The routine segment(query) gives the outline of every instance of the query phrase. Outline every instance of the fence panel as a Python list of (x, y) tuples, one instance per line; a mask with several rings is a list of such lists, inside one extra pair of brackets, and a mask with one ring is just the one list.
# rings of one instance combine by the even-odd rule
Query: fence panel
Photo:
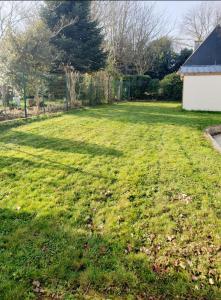
[(76, 107), (89, 105), (106, 104), (114, 102), (112, 101), (128, 100), (132, 98), (131, 91), (133, 88), (132, 84), (133, 82), (124, 78), (115, 79), (103, 70), (92, 74), (81, 74), (77, 73), (70, 78), (66, 77), (64, 73), (34, 73), (24, 77), (24, 74), (19, 74), (20, 84), (8, 86), (6, 85), (2, 86), (0, 92), (0, 120), (12, 119), (15, 118), (28, 117), (41, 114), (67, 110)]

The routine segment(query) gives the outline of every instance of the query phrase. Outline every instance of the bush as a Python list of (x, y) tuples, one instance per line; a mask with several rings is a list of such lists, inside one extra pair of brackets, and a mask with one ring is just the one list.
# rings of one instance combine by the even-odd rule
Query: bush
[(100, 72), (95, 72), (93, 73), (80, 75), (78, 80), (76, 84), (76, 88), (77, 100), (81, 102), (84, 105), (95, 105), (105, 103), (111, 103), (114, 98), (115, 92), (114, 93), (113, 81), (112, 77), (108, 75), (109, 74), (104, 71), (98, 71)]
[(160, 87), (159, 82), (160, 84), (159, 79), (151, 79), (148, 85), (148, 93), (147, 91), (148, 98), (155, 99), (153, 98), (158, 98), (159, 90), (159, 85)]
[(160, 82), (160, 91), (159, 95), (162, 99), (171, 100), (181, 100), (182, 96), (182, 92), (183, 84), (180, 78), (180, 76), (175, 73), (171, 73), (173, 74), (166, 75)]
[(126, 75), (125, 77), (124, 75), (122, 79), (123, 83), (123, 89), (128, 90), (129, 88), (129, 98), (134, 99), (144, 99), (146, 96), (147, 91), (148, 93), (148, 86), (151, 80), (151, 77), (147, 75)]

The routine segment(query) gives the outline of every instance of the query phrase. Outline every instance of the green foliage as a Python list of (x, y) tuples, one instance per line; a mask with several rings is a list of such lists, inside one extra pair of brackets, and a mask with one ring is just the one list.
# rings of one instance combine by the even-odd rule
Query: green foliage
[(77, 89), (79, 94), (78, 99), (82, 101), (83, 104), (87, 104), (94, 105), (104, 103), (109, 103), (113, 100), (130, 100), (141, 99), (154, 98), (158, 95), (159, 85), (159, 80), (153, 79), (146, 75), (128, 75), (112, 77), (106, 72), (101, 71), (91, 74), (86, 74), (82, 76), (78, 85)]
[(147, 73), (153, 78), (156, 78), (161, 79), (166, 75), (170, 73), (171, 73), (171, 69), (173, 68), (175, 61), (175, 54), (173, 50), (172, 43), (171, 39), (167, 38), (168, 37), (165, 37), (158, 39), (151, 42), (148, 48), (148, 52), (149, 70)]
[(0, 95), (4, 106), (8, 106), (13, 98), (13, 91), (11, 87), (7, 85), (2, 85), (1, 90), (1, 95)]
[(148, 85), (148, 95), (152, 98), (158, 99), (157, 98), (159, 93), (160, 83), (159, 79), (151, 79)]
[(145, 75), (141, 76), (135, 75), (127, 75), (123, 76), (115, 77), (110, 76), (107, 72), (102, 71), (91, 74), (87, 74), (83, 75), (78, 83), (77, 88), (78, 98), (83, 104), (87, 104), (94, 105), (104, 103), (109, 103), (113, 100), (123, 100), (140, 99), (144, 99), (148, 97), (152, 97), (156, 95), (158, 91), (158, 80), (152, 80), (149, 76)]
[(193, 51), (192, 49), (184, 48), (185, 49), (181, 49), (180, 53), (176, 54), (176, 60), (175, 65), (173, 69), (173, 72), (175, 72), (179, 70), (179, 69), (189, 57), (192, 53)]
[(105, 66), (106, 55), (102, 49), (101, 45), (103, 37), (96, 21), (92, 21), (90, 18), (90, 1), (46, 1), (41, 13), (42, 18), (52, 32), (51, 43), (58, 49), (60, 56), (55, 59), (54, 62), (59, 68), (61, 65), (72, 66), (76, 71), (85, 72), (96, 71)]
[[(141, 99), (146, 97), (146, 93), (148, 92), (148, 86), (151, 80), (150, 76), (146, 75), (126, 75), (122, 77), (123, 88), (129, 89), (129, 97), (131, 99)], [(128, 97), (126, 98), (127, 100), (128, 98)]]
[(93, 73), (89, 74), (84, 74), (80, 76), (76, 86), (77, 99), (84, 105), (95, 105), (105, 103), (111, 103), (114, 98), (114, 92), (111, 85), (112, 83), (112, 77), (107, 73), (103, 71)]
[(182, 93), (183, 83), (178, 74), (174, 73), (173, 73), (164, 77), (164, 79), (160, 81), (160, 96), (162, 99), (173, 100), (180, 100), (181, 102), (182, 97)]
[(41, 78), (40, 74), (48, 71), (50, 66), (51, 57), (55, 52), (49, 44), (49, 33), (44, 24), (40, 21), (35, 21), (28, 26), (24, 32), (14, 32), (9, 30), (2, 40), (1, 42), (0, 61), (0, 67), (2, 75), (4, 78), (3, 82), (11, 85), (20, 92), (23, 90), (25, 83), (28, 94), (32, 95), (36, 94), (41, 83)]
[(158, 39), (151, 42), (148, 47), (147, 51), (148, 55), (147, 60), (148, 60), (149, 68), (147, 74), (151, 76), (151, 78), (156, 78), (161, 79), (165, 77), (167, 75), (173, 72), (176, 72), (185, 61), (191, 54), (193, 50), (185, 48), (181, 50), (180, 53), (176, 53), (173, 48), (173, 44), (172, 40), (167, 37), (163, 37), (163, 38)]
[(66, 80), (64, 74), (51, 74), (45, 79), (46, 81), (46, 88), (45, 93), (48, 97), (50, 99), (62, 99), (66, 97)]
[[(124, 100), (139, 99), (143, 99), (147, 98), (148, 93), (152, 95), (157, 92), (158, 80), (153, 80), (152, 84), (150, 76), (144, 75), (140, 76), (136, 75), (129, 75), (112, 77), (108, 72), (101, 71), (94, 73), (81, 75), (77, 84), (77, 89), (78, 99), (84, 104), (95, 105), (103, 103), (109, 103), (113, 100)], [(149, 86), (151, 82), (151, 86)]]
[(220, 259), (221, 203), (220, 188), (221, 166), (221, 156), (202, 135), (202, 130), (211, 125), (220, 123), (220, 113), (187, 112), (182, 110), (179, 104), (154, 102), (150, 103), (120, 103), (73, 111), (51, 117), (43, 117), (0, 124), (0, 202), (0, 295), (1, 300), (18, 299), (136, 299), (221, 299), (219, 276), (221, 270)]
[(118, 68), (117, 65), (117, 63), (113, 56), (110, 53), (107, 58), (107, 62), (106, 65), (105, 70), (107, 73), (107, 74), (116, 79), (120, 79), (121, 77), (121, 73)]

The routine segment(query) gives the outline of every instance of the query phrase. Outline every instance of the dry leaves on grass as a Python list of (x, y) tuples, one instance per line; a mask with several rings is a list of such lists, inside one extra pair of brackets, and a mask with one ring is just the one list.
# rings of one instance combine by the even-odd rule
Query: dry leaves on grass
[(175, 201), (177, 200), (182, 202), (186, 204), (188, 204), (192, 201), (192, 197), (191, 196), (184, 193), (179, 193), (181, 194), (178, 194), (173, 197), (172, 196), (172, 200), (176, 200)]
[(33, 280), (32, 284), (33, 288), (32, 288), (35, 293), (44, 293), (44, 289), (41, 287), (41, 283), (37, 280)]

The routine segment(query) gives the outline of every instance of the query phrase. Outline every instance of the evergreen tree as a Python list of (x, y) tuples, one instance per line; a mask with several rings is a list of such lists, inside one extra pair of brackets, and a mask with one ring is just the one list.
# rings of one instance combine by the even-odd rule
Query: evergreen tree
[(71, 1), (45, 1), (45, 5), (42, 10), (42, 17), (52, 33), (51, 42), (59, 51), (60, 55), (56, 60), (56, 66), (70, 67), (76, 71), (83, 72), (97, 71), (98, 70), (105, 66), (106, 55), (101, 46), (103, 37), (96, 21), (90, 19), (90, 1), (78, 1), (75, 0)]

